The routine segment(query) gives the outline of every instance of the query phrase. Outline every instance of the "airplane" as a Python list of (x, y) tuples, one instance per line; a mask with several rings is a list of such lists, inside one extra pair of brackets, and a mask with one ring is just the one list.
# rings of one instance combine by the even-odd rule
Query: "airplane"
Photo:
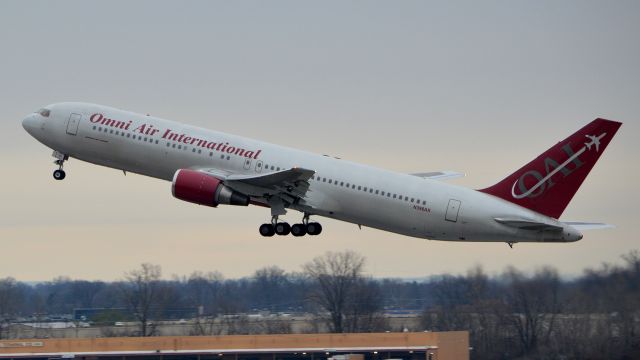
[[(562, 243), (582, 240), (581, 230), (610, 227), (601, 223), (559, 221), (560, 216), (622, 123), (599, 118), (584, 126), (493, 186), (476, 190), (450, 184), (444, 181), (462, 175), (448, 170), (413, 174), (405, 174), (246, 138), (95, 104), (67, 102), (48, 105), (23, 119), (23, 127), (29, 134), (52, 150), (57, 168), (53, 174), (55, 180), (65, 179), (64, 163), (72, 158), (116, 169), (170, 181), (172, 195), (180, 200), (211, 207), (222, 205), (246, 206), (250, 204), (270, 208), (271, 220), (259, 226), (259, 234), (268, 237), (275, 235), (319, 235), (323, 226), (310, 217), (326, 217), (416, 238), (451, 241), (506, 242), (510, 247), (519, 242), (541, 242)], [(292, 225), (281, 219), (290, 209), (303, 213), (301, 221)], [(585, 136), (592, 141), (583, 144)]]
[(595, 149), (597, 153), (599, 151), (600, 141), (605, 135), (606, 137), (606, 133), (604, 133), (599, 136), (591, 135), (585, 135), (590, 141), (586, 143), (585, 144), (588, 150), (591, 150), (591, 146), (595, 145)]

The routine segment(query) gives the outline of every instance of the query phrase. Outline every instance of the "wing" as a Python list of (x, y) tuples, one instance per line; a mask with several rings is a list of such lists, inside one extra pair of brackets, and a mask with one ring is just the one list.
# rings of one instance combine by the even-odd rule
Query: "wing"
[(315, 171), (303, 168), (296, 167), (290, 169), (263, 174), (255, 175), (248, 175), (236, 174), (222, 170), (210, 168), (203, 168), (198, 170), (208, 174), (224, 181), (224, 183), (232, 189), (250, 196), (267, 199), (270, 206), (285, 207), (304, 198), (309, 188), (309, 184), (308, 180), (315, 174)]
[(431, 179), (436, 180), (447, 180), (462, 177), (466, 176), (464, 175), (466, 174), (462, 173), (451, 171), (438, 171), (434, 172), (416, 173), (409, 174), (411, 175), (419, 177)]

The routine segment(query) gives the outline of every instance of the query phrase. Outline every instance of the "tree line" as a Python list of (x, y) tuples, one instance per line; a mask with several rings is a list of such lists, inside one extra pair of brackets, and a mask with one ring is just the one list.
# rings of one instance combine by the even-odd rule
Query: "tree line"
[[(171, 317), (171, 311), (192, 308), (194, 335), (210, 335), (223, 333), (285, 333), (293, 331), (286, 321), (263, 321), (258, 328), (248, 325), (247, 314), (257, 312), (310, 314), (314, 327), (308, 331), (349, 332), (403, 331), (390, 325), (388, 313), (400, 310), (412, 310), (420, 314), (414, 331), (468, 330), (474, 359), (529, 358), (640, 358), (640, 251), (634, 250), (622, 256), (621, 264), (604, 264), (597, 268), (587, 269), (577, 278), (563, 279), (553, 267), (543, 267), (532, 273), (525, 273), (511, 266), (496, 276), (488, 276), (481, 267), (472, 268), (464, 275), (438, 275), (421, 280), (375, 279), (365, 275), (365, 258), (354, 252), (329, 252), (306, 263), (299, 272), (287, 272), (276, 266), (257, 269), (251, 277), (227, 280), (220, 272), (195, 272), (188, 276), (163, 279), (159, 265), (146, 264), (125, 273), (121, 280), (112, 282), (76, 280), (61, 277), (45, 282), (30, 284), (10, 278), (0, 279), (0, 339), (9, 336), (9, 324), (17, 320), (71, 313), (79, 308), (127, 309), (126, 319), (138, 324), (137, 336), (152, 336), (157, 334), (158, 321)], [(112, 314), (103, 321), (113, 321), (117, 315)]]

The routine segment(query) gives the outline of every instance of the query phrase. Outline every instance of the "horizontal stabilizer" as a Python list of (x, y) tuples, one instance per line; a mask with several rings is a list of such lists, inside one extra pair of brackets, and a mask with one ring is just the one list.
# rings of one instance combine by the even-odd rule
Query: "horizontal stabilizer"
[(536, 221), (524, 219), (493, 218), (495, 221), (504, 225), (521, 229), (529, 230), (544, 231), (560, 231), (564, 229), (560, 226), (554, 225)]
[(426, 178), (434, 180), (447, 180), (462, 177), (466, 176), (464, 175), (466, 174), (462, 173), (451, 171), (434, 171), (436, 172), (415, 173), (409, 174), (411, 175), (419, 177)]
[(616, 226), (609, 224), (602, 223), (588, 222), (564, 222), (562, 223), (568, 225), (578, 230), (593, 230), (610, 228), (614, 228)]

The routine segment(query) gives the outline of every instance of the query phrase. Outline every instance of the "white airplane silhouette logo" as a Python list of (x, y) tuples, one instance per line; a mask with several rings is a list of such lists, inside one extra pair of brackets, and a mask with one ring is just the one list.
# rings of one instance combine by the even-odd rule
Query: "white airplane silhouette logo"
[(591, 135), (585, 135), (590, 141), (586, 143), (585, 144), (588, 150), (591, 150), (591, 146), (595, 145), (596, 152), (598, 152), (599, 151), (600, 141), (606, 134), (607, 133), (604, 133), (599, 136)]

